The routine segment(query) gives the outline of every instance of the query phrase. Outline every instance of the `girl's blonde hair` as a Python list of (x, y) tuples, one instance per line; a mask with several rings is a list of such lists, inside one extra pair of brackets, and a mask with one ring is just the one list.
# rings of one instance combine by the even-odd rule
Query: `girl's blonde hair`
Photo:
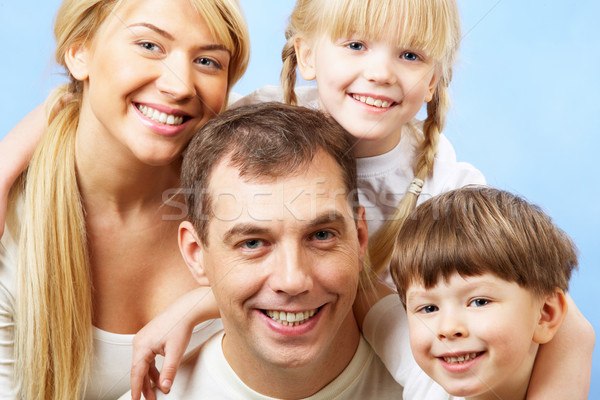
[[(26, 399), (79, 399), (84, 392), (92, 353), (92, 293), (84, 208), (78, 187), (75, 163), (75, 140), (84, 85), (71, 77), (71, 82), (56, 89), (47, 100), (49, 114), (47, 131), (39, 145), (26, 173), (25, 192), (25, 211), (21, 222), (17, 279), (18, 289), (16, 312), (15, 354), (17, 362), (15, 378), (20, 379), (22, 397)], [(249, 38), (246, 26), (237, 0), (191, 0), (206, 21), (215, 37), (223, 43), (231, 53), (228, 88), (232, 87), (245, 71), (249, 56)], [(57, 45), (55, 56), (58, 63), (65, 67), (64, 55), (70, 47), (92, 40), (99, 27), (123, 0), (64, 0), (56, 16), (55, 33)], [(24, 191), (16, 185), (14, 191)]]
[[(452, 69), (457, 53), (461, 37), (459, 14), (454, 0), (329, 0), (325, 2), (317, 0), (298, 0), (286, 30), (286, 43), (282, 52), (283, 65), (281, 79), (285, 101), (291, 104), (296, 104), (297, 100), (294, 92), (297, 62), (294, 46), (295, 39), (299, 37), (313, 42), (326, 35), (332, 40), (353, 35), (362, 38), (384, 40), (393, 43), (400, 48), (421, 50), (434, 59), (440, 77), (431, 101), (427, 105), (427, 117), (423, 123), (423, 132), (413, 169), (415, 177), (423, 181), (433, 170), (434, 159), (437, 152), (439, 137), (444, 127), (446, 114), (449, 106), (448, 86), (452, 77)], [(417, 203), (418, 195), (408, 192), (399, 203), (394, 213), (378, 231), (370, 238), (369, 259), (375, 271), (380, 272), (386, 268), (392, 253), (396, 236), (406, 217)], [(408, 124), (413, 130), (419, 131), (413, 124)]]

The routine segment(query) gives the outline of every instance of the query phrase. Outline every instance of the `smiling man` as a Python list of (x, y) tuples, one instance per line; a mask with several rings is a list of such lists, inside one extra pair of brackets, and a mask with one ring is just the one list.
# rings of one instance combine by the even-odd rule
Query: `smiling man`
[(352, 311), (367, 244), (367, 232), (363, 209), (358, 206), (356, 195), (356, 167), (350, 151), (351, 144), (342, 128), (314, 110), (272, 103), (231, 110), (209, 122), (190, 144), (181, 170), (191, 219), (181, 224), (179, 237), (182, 254), (196, 279), (212, 287), (222, 318), (224, 329), (205, 344), (194, 358), (181, 367), (169, 397), (186, 398), (321, 399), (402, 398), (402, 387), (396, 383), (361, 335)]

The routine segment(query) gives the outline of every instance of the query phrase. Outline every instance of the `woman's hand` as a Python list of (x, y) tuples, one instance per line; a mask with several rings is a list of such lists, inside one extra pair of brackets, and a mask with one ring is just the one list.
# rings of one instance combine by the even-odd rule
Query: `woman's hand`
[[(182, 358), (189, 343), (194, 327), (202, 322), (219, 317), (219, 311), (211, 289), (207, 287), (202, 287), (189, 292), (180, 298), (150, 322), (135, 335), (133, 342), (133, 355), (131, 373), (131, 394), (133, 400), (139, 400), (142, 393), (147, 400), (155, 400), (153, 384), (164, 393), (168, 393), (170, 389)], [(165, 357), (160, 373), (155, 365), (155, 355), (161, 355)]]

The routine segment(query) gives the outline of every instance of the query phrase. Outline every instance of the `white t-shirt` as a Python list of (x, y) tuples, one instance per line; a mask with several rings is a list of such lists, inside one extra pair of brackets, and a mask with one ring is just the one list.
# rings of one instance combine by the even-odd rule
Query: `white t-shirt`
[[(202, 346), (197, 355), (184, 363), (180, 368), (169, 395), (164, 395), (160, 391), (155, 390), (158, 399), (200, 399), (223, 400), (229, 399), (268, 400), (274, 399), (256, 392), (242, 382), (228, 363), (224, 356), (221, 345), (224, 332), (220, 332)], [(352, 400), (361, 399), (394, 400), (401, 399), (403, 389), (393, 378), (365, 340), (361, 337), (360, 342), (355, 354), (349, 364), (339, 376), (317, 393), (307, 398), (311, 400)], [(126, 394), (120, 398), (126, 400), (130, 399), (130, 395)], [(294, 381), (289, 383), (294, 386)]]

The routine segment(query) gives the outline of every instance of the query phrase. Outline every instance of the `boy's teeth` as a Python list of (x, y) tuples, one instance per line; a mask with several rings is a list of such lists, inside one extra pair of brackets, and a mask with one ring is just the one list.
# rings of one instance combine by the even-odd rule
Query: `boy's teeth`
[(478, 353), (468, 353), (470, 354), (466, 354), (456, 357), (443, 357), (444, 360), (448, 363), (453, 364), (466, 362), (471, 360), (475, 358), (480, 354)]
[(317, 313), (317, 309), (313, 309), (315, 310), (310, 310), (301, 312), (293, 313), (283, 311), (271, 310), (266, 310), (265, 313), (271, 318), (275, 321), (281, 324), (288, 326), (296, 326), (301, 324), (305, 322)]
[(158, 111), (150, 107), (144, 105), (138, 104), (137, 107), (143, 115), (155, 121), (163, 124), (172, 125), (181, 125), (183, 122), (183, 116), (177, 116)]
[(389, 108), (391, 105), (391, 103), (387, 101), (384, 101), (380, 99), (375, 99), (371, 97), (367, 96), (352, 95), (354, 99), (366, 104), (376, 107), (381, 108)]

